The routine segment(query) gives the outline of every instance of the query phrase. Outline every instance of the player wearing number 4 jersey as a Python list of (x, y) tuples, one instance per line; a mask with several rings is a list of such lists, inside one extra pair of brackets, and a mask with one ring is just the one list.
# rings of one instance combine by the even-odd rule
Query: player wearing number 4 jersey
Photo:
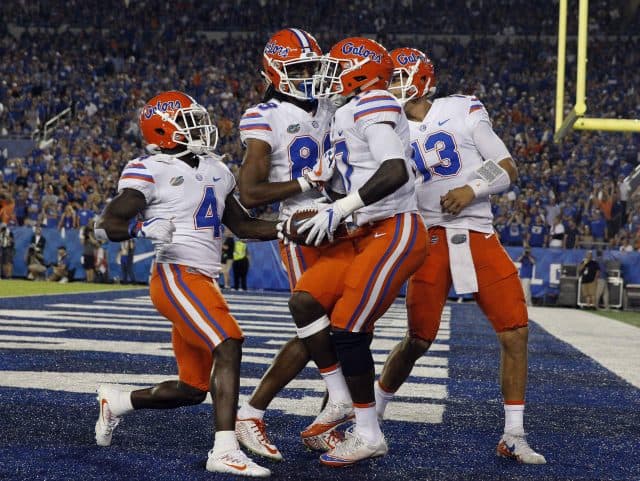
[(254, 463), (240, 450), (234, 431), (238, 398), (241, 349), (243, 334), (221, 294), (216, 281), (220, 270), (222, 223), (240, 237), (271, 239), (276, 237), (275, 223), (251, 218), (234, 197), (235, 180), (230, 171), (213, 152), (217, 131), (204, 108), (187, 95), (173, 91), (157, 95), (145, 105), (140, 114), (140, 126), (146, 141), (155, 146), (159, 153), (131, 161), (124, 168), (118, 186), (119, 194), (107, 206), (96, 227), (96, 238), (104, 240), (120, 241), (133, 237), (151, 238), (155, 248), (155, 260), (150, 285), (151, 299), (158, 311), (172, 322), (172, 344), (178, 367), (178, 381), (164, 381), (154, 387), (128, 392), (105, 384), (98, 388), (100, 414), (95, 429), (97, 445), (106, 446), (111, 444), (113, 432), (123, 415), (137, 409), (165, 409), (202, 403), (210, 391), (215, 405), (215, 442), (206, 462), (206, 470), (250, 476), (268, 476), (271, 471)]
[(376, 386), (376, 397), (379, 416), (383, 415), (386, 404), (408, 376), (415, 362), (429, 347), (436, 337), (443, 308), (452, 283), (457, 293), (472, 293), (497, 333), (501, 348), (500, 374), (505, 414), (505, 430), (496, 450), (498, 455), (533, 464), (546, 463), (545, 458), (531, 449), (524, 436), (523, 419), (527, 366), (528, 315), (521, 285), (514, 265), (494, 234), (489, 196), (505, 191), (517, 176), (516, 166), (504, 144), (494, 132), (486, 109), (476, 97), (457, 95), (430, 101), (429, 96), (435, 91), (435, 78), (432, 64), (425, 54), (415, 49), (403, 48), (391, 52), (394, 65), (394, 78), (389, 89), (403, 104), (411, 125), (411, 140), (417, 172), (416, 191), (418, 206), (429, 229), (430, 245), (429, 255), (422, 266), (410, 279), (407, 295), (409, 330), (405, 339), (392, 350)]
[[(240, 199), (245, 207), (258, 207), (280, 201), (280, 219), (284, 219), (296, 210), (313, 207), (322, 196), (318, 189), (324, 177), (316, 165), (328, 148), (330, 119), (335, 109), (327, 98), (319, 101), (312, 97), (313, 76), (317, 74), (322, 53), (316, 41), (309, 33), (297, 28), (287, 28), (273, 35), (264, 49), (262, 72), (269, 84), (263, 103), (248, 109), (241, 118), (239, 126), (241, 139), (247, 148), (239, 176)], [(239, 408), (236, 430), (240, 443), (248, 449), (267, 458), (278, 460), (282, 459), (281, 453), (269, 439), (264, 421), (265, 410), (280, 390), (290, 382), (307, 364), (310, 358), (307, 349), (297, 336), (283, 346), (250, 398)], [(290, 289), (294, 288), (305, 270), (314, 265), (323, 253), (323, 249), (280, 242), (280, 251), (289, 279)], [(332, 445), (333, 436), (328, 433), (307, 442), (312, 448), (327, 449)], [(336, 401), (349, 400), (346, 386), (334, 396)], [(322, 373), (324, 378), (333, 378), (340, 367)]]

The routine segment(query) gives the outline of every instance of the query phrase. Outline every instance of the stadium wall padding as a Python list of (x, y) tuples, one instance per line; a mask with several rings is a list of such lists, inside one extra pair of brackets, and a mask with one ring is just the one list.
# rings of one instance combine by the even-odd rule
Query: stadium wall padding
[[(251, 289), (279, 290), (288, 291), (288, 280), (281, 261), (276, 241), (269, 242), (250, 242), (248, 246), (250, 265), (247, 286)], [(586, 250), (568, 250), (549, 248), (532, 248), (532, 255), (537, 259), (531, 288), (533, 297), (540, 297), (557, 294), (561, 264), (578, 264), (585, 256)], [(65, 231), (64, 236), (56, 229), (43, 229), (42, 233), (47, 240), (44, 254), (46, 263), (56, 263), (57, 249), (61, 244), (65, 246), (71, 258), (71, 266), (75, 271), (75, 280), (84, 279), (85, 274), (81, 264), (81, 258), (83, 249), (78, 236), (79, 231), (74, 229)], [(640, 284), (640, 252), (625, 253), (614, 251), (605, 251), (604, 256), (605, 260), (618, 260), (621, 264), (622, 275), (626, 283)], [(14, 262), (14, 277), (26, 277), (26, 265), (25, 260), (33, 229), (28, 227), (16, 227), (12, 229), (15, 237), (16, 251)], [(151, 241), (137, 238), (136, 243), (134, 271), (137, 281), (147, 282), (153, 257)], [(119, 243), (109, 242), (107, 248), (109, 263), (109, 279), (121, 278), (120, 266), (117, 261), (119, 248)], [(523, 247), (507, 247), (506, 250), (515, 261), (523, 252)]]

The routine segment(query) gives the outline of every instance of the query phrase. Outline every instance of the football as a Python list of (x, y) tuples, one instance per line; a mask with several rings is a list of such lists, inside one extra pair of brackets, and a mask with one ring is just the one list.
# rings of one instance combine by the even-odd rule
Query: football
[[(318, 209), (309, 208), (294, 212), (284, 224), (284, 234), (289, 240), (297, 244), (306, 245), (305, 241), (308, 234), (308, 230), (303, 233), (298, 233), (298, 229), (305, 221), (318, 213)], [(348, 229), (346, 223), (342, 220), (334, 233), (334, 240), (339, 240), (351, 237)], [(323, 246), (331, 243), (325, 239), (326, 240), (320, 245)]]

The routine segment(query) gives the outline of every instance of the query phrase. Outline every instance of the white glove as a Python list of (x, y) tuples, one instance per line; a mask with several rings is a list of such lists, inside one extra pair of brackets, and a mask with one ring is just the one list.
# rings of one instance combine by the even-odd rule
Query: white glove
[(143, 222), (134, 220), (131, 222), (129, 230), (131, 237), (145, 238), (163, 243), (171, 243), (173, 235), (176, 229), (172, 219), (166, 219), (157, 217), (153, 217)]
[(320, 211), (314, 216), (310, 218), (297, 228), (299, 233), (310, 230), (305, 240), (305, 244), (319, 246), (326, 238), (330, 241), (333, 241), (333, 234), (342, 220), (356, 210), (364, 206), (364, 204), (357, 191), (328, 205), (327, 208)]
[(281, 221), (276, 224), (277, 236), (277, 238), (281, 241), (282, 241), (285, 246), (293, 242), (284, 234), (284, 227), (285, 221)]
[(333, 148), (329, 148), (316, 162), (312, 170), (304, 174), (305, 178), (312, 184), (315, 186), (320, 186), (332, 179), (336, 165), (336, 161), (335, 152)]

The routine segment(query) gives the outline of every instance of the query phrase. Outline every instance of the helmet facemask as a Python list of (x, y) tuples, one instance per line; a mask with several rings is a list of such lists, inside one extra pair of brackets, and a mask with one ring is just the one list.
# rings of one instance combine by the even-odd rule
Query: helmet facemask
[[(173, 125), (176, 129), (172, 134), (171, 140), (177, 144), (187, 147), (184, 152), (190, 152), (196, 155), (202, 155), (209, 152), (213, 152), (216, 146), (218, 139), (218, 133), (217, 128), (211, 121), (209, 114), (203, 106), (196, 104), (176, 110), (172, 118), (166, 114), (158, 114), (161, 115), (167, 115), (167, 121)], [(180, 156), (185, 155), (182, 153), (177, 155)]]
[(379, 80), (375, 78), (363, 85), (360, 85), (348, 93), (344, 95), (345, 87), (343, 81), (343, 76), (360, 68), (372, 59), (366, 58), (356, 61), (352, 59), (340, 59), (327, 56), (322, 59), (322, 67), (318, 75), (315, 76), (313, 84), (314, 90), (313, 97), (320, 98), (332, 98), (336, 95), (343, 95), (346, 97), (357, 94), (361, 90), (365, 89)]
[(396, 97), (401, 105), (404, 105), (411, 100), (426, 95), (431, 98), (435, 93), (435, 86), (430, 88), (431, 78), (427, 79), (424, 92), (420, 93), (418, 88), (414, 84), (414, 78), (418, 71), (420, 64), (417, 62), (409, 68), (395, 68), (393, 71), (393, 76), (388, 88), (388, 91)]
[[(308, 52), (299, 58), (285, 61), (272, 59), (266, 56), (268, 65), (276, 72), (279, 77), (279, 81), (278, 85), (274, 84), (275, 89), (284, 94), (300, 100), (313, 100), (313, 84), (321, 65), (320, 56), (314, 52)], [(267, 77), (268, 81), (272, 80)]]

